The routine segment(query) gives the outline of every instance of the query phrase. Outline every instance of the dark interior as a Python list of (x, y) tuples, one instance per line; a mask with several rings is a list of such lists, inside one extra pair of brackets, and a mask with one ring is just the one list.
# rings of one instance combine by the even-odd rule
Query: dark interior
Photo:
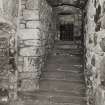
[(73, 24), (62, 24), (64, 25), (60, 25), (60, 40), (67, 41), (73, 41), (74, 37), (73, 39), (74, 34), (73, 36), (73, 31), (74, 29)]

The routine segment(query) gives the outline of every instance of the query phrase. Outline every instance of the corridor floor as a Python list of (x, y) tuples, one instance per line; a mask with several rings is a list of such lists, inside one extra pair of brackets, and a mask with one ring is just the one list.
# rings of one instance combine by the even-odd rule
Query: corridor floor
[(82, 63), (82, 53), (81, 48), (77, 48), (77, 46), (72, 42), (57, 42), (55, 45), (54, 50), (53, 50), (51, 55), (48, 60), (47, 66), (47, 70), (44, 70), (41, 77), (40, 81), (39, 90), (35, 92), (24, 92), (20, 94), (20, 95), (24, 101), (25, 103), (25, 105), (86, 105), (86, 90), (84, 77)]

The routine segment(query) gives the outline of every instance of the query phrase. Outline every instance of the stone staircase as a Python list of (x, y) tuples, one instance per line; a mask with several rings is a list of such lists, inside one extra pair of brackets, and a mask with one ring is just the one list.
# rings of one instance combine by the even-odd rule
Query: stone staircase
[(48, 60), (47, 65), (47, 69), (43, 71), (40, 81), (39, 90), (34, 92), (23, 92), (19, 93), (19, 97), (23, 100), (24, 103), (22, 104), (27, 105), (86, 105), (86, 89), (84, 77), (82, 63), (83, 63), (82, 52), (81, 48), (77, 47), (74, 43), (66, 42), (57, 42), (55, 45), (55, 47), (51, 55)]

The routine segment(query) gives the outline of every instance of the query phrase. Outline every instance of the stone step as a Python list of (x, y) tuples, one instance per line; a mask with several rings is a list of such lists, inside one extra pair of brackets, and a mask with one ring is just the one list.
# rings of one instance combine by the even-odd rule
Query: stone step
[[(82, 55), (78, 56), (79, 55), (75, 55), (73, 56), (66, 56), (67, 60), (68, 59), (80, 60), (82, 57)], [(64, 56), (58, 55), (51, 55), (50, 59), (52, 56), (52, 58), (54, 57), (57, 58), (55, 57), (59, 58), (64, 59)], [(65, 58), (65, 60), (66, 60), (66, 59)]]
[(37, 95), (50, 96), (48, 97), (52, 96), (55, 97), (55, 96), (59, 97), (63, 96), (61, 97), (70, 97), (68, 96), (77, 97), (86, 97), (86, 93), (84, 89), (83, 92), (77, 91), (67, 91), (69, 92), (61, 91), (53, 91), (47, 90), (41, 89), (43, 90), (39, 89), (38, 90), (30, 92), (26, 91), (28, 92), (25, 91), (25, 92), (22, 91), (17, 93), (20, 95), (23, 94), (21, 95), (27, 96), (25, 95), (30, 96), (34, 96), (35, 97)]
[(43, 73), (51, 73), (49, 74), (53, 73), (51, 74), (56, 73), (67, 74), (67, 72), (69, 76), (69, 74), (75, 76), (73, 75), (83, 76), (84, 74), (83, 69), (81, 67), (78, 71), (78, 68), (70, 68), (69, 70), (65, 70), (64, 68), (64, 70), (62, 69), (63, 67), (60, 69), (58, 69), (50, 71), (50, 70), (42, 72)]
[[(32, 100), (28, 99), (30, 100), (26, 100), (23, 102), (24, 104), (25, 105), (87, 105), (83, 103), (76, 103), (78, 104), (74, 103), (56, 103), (45, 100), (41, 101), (43, 100), (39, 101), (41, 100)], [(4, 104), (3, 103), (3, 105), (4, 105)], [(14, 104), (13, 103), (13, 105), (14, 105)], [(17, 105), (17, 104), (16, 103), (16, 105)], [(19, 103), (19, 105), (20, 105), (20, 104)], [(22, 105), (23, 105), (23, 104), (22, 104)]]
[(66, 66), (60, 67), (59, 68), (57, 64), (55, 67), (51, 66), (53, 68), (48, 69), (50, 67), (47, 67), (47, 70), (45, 68), (46, 73), (48, 71), (54, 71), (52, 72), (56, 71), (54, 72), (58, 71), (61, 72), (59, 71), (63, 72), (74, 73), (83, 73), (83, 68), (81, 67), (75, 67), (71, 66), (65, 67)]
[(85, 103), (86, 101), (86, 97), (80, 96), (75, 96), (77, 95), (73, 96), (69, 95), (62, 93), (64, 94), (60, 93), (58, 93), (52, 92), (54, 93), (50, 92), (52, 93), (48, 92), (43, 92), (39, 91), (41, 92), (34, 92), (28, 93), (30, 92), (19, 93), (19, 97), (20, 97), (24, 100), (29, 100), (29, 99), (37, 101), (36, 102), (40, 101), (39, 102), (45, 101), (44, 102), (46, 101), (46, 103), (75, 103), (76, 104), (81, 103)]
[[(67, 66), (73, 66), (77, 65), (78, 66), (82, 66), (81, 63), (81, 61), (77, 62), (79, 61), (76, 61), (72, 60), (67, 62), (66, 60), (64, 63), (62, 61), (56, 60), (54, 61), (49, 61), (48, 65), (52, 65), (54, 66), (54, 65)], [(61, 60), (63, 60), (62, 58)], [(48, 66), (48, 67), (49, 67), (50, 66)]]
[(80, 82), (85, 83), (84, 80), (84, 74), (82, 73), (76, 72), (72, 72), (58, 71), (46, 71), (48, 72), (43, 72), (41, 76), (41, 78), (53, 80), (62, 80), (71, 81), (74, 82), (72, 81), (76, 82)]
[(57, 80), (53, 80), (41, 79), (39, 83), (39, 89), (49, 90), (54, 91), (66, 91), (64, 92), (73, 91), (84, 91), (82, 90), (86, 89), (85, 84), (83, 83), (73, 82), (67, 81)]
[(51, 101), (55, 103), (72, 103), (76, 104), (80, 103), (84, 105), (85, 103), (86, 105), (86, 99), (78, 97), (52, 97)]
[(4, 102), (0, 102), (0, 105), (9, 105), (9, 101), (8, 103)]
[(64, 54), (64, 51), (54, 51), (52, 55), (56, 55), (67, 56), (77, 56), (75, 55), (81, 56), (82, 54), (82, 52), (72, 52), (74, 51), (70, 52), (67, 52), (67, 50)]
[(48, 71), (65, 71), (72, 72), (70, 71), (78, 72), (82, 72), (80, 71), (84, 72), (83, 71), (82, 65), (67, 65), (55, 64), (56, 65), (49, 64), (46, 69)]
[(52, 96), (50, 95), (57, 96), (73, 96), (86, 97), (86, 94), (84, 89), (83, 92), (77, 91), (67, 91), (69, 92), (61, 91), (52, 91), (46, 90), (42, 89), (44, 90), (39, 89), (39, 90), (35, 92), (37, 94), (42, 93), (46, 95), (46, 94)]
[(78, 47), (78, 45), (73, 44), (65, 45), (67, 44), (63, 45), (64, 44), (60, 45), (55, 45), (55, 49), (77, 49)]
[(64, 51), (75, 52), (81, 52), (83, 50), (79, 48), (74, 49), (70, 48), (71, 49), (62, 49), (61, 47), (57, 46), (53, 48), (55, 49), (52, 51), (62, 51), (66, 52)]
[(56, 46), (57, 44), (60, 45), (66, 45), (79, 43), (80, 45), (81, 41), (62, 41), (60, 40), (58, 41), (59, 40), (55, 41)]
[[(54, 61), (55, 56), (53, 59), (53, 60), (48, 62), (48, 67), (51, 65), (56, 66), (54, 65), (65, 66), (76, 66), (74, 65), (78, 66), (82, 66), (81, 63), (82, 65), (82, 61), (80, 60), (75, 60), (71, 58), (72, 59), (68, 59), (64, 58), (67, 60), (61, 59), (59, 58), (58, 60), (57, 57)], [(63, 62), (62, 63), (62, 61), (63, 61)]]
[(66, 44), (64, 45), (74, 44), (74, 41), (59, 41), (61, 40), (55, 42), (56, 45), (63, 45)]
[(70, 50), (66, 49), (60, 49), (54, 48), (53, 53), (54, 54), (58, 54), (59, 56), (59, 54), (72, 55), (82, 55), (83, 53), (84, 52), (80, 49), (70, 49), (72, 50), (68, 49)]
[(72, 60), (77, 61), (81, 61), (82, 60), (82, 56), (75, 55), (73, 56), (68, 56), (56, 55), (52, 55), (48, 58), (53, 60), (49, 60), (52, 61), (55, 59), (55, 60), (64, 59), (65, 61), (69, 61), (67, 60), (71, 61)]

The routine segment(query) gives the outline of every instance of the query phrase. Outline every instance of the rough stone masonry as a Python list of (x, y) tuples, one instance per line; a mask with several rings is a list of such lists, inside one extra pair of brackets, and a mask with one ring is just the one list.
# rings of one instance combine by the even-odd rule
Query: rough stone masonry
[[(0, 3), (0, 31), (0, 45), (1, 43), (0, 52), (0, 58), (5, 60), (0, 60), (1, 62), (1, 66), (3, 70), (0, 71), (0, 93), (4, 93), (0, 95), (0, 101), (8, 101), (8, 99), (13, 99), (17, 97), (17, 91), (30, 91), (38, 89), (38, 83), (40, 76), (42, 68), (44, 68), (48, 54), (50, 53), (54, 43), (54, 39), (57, 33), (56, 28), (56, 23), (57, 15), (54, 13), (52, 7), (47, 4), (46, 0), (21, 0), (21, 7), (18, 0), (1, 0)], [(18, 11), (19, 5), (21, 9), (20, 13), (22, 13), (18, 19)], [(17, 31), (17, 26), (19, 26), (18, 29)]]
[(85, 64), (85, 74), (87, 86), (87, 97), (88, 105), (105, 105), (105, 26), (104, 28), (105, 22), (105, 0), (89, 0), (85, 9), (86, 9), (86, 17), (84, 14), (85, 20), (85, 26), (84, 30), (85, 34), (84, 38), (85, 46)]
[(22, 12), (20, 24), (20, 28), (19, 43), (19, 47), (18, 51), (19, 55), (18, 63), (19, 77), (18, 81), (19, 83), (19, 87), (21, 91), (31, 91), (37, 89), (38, 89), (38, 80), (39, 80), (42, 68), (44, 68), (46, 60), (46, 59), (52, 48), (54, 43), (54, 39), (56, 35), (56, 19), (57, 15), (53, 13), (53, 9), (49, 6), (45, 0), (22, 0)]
[[(18, 98), (17, 97), (17, 91), (30, 91), (38, 89), (39, 85), (38, 83), (40, 76), (41, 72), (44, 68), (46, 64), (47, 58), (53, 47), (55, 38), (57, 35), (58, 30), (57, 25), (59, 22), (58, 16), (54, 10), (46, 1), (47, 0), (21, 0), (21, 4), (20, 6), (18, 0), (0, 0), (0, 94), (0, 103), (2, 102), (6, 102), (10, 100)], [(83, 9), (84, 17), (83, 19), (84, 25), (84, 73), (87, 86), (87, 105), (105, 105), (105, 0), (88, 0), (88, 1), (84, 11)], [(19, 6), (21, 7), (21, 14), (19, 18), (18, 17), (18, 10)], [(78, 33), (78, 29), (75, 33), (76, 34)], [(80, 22), (78, 26), (83, 23)], [(17, 31), (17, 27), (19, 28)]]

